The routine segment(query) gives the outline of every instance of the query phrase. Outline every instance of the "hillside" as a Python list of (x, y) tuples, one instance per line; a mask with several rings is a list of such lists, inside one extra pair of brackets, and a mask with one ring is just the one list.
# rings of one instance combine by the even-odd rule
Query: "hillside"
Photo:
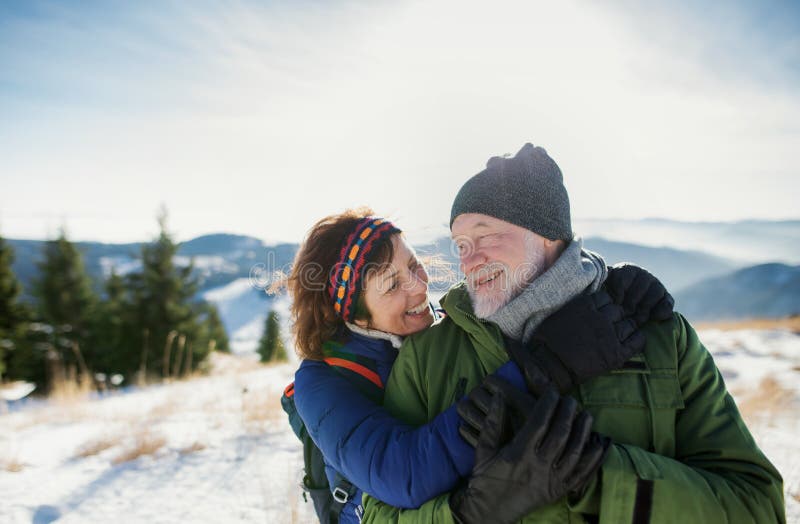
[[(285, 244), (267, 245), (257, 238), (222, 233), (203, 236), (181, 243), (178, 250), (176, 263), (183, 265), (193, 263), (201, 292), (230, 283), (239, 278), (247, 278), (254, 266), (260, 264), (271, 269), (288, 269), (297, 249), (297, 244)], [(110, 273), (112, 268), (121, 275), (140, 268), (138, 257), (143, 243), (113, 244), (90, 242), (75, 242), (76, 247), (82, 253), (85, 267), (98, 292), (102, 289), (101, 283)], [(43, 241), (8, 239), (9, 245), (14, 249), (15, 257), (13, 268), (23, 287), (24, 297), (30, 298), (27, 294), (37, 274), (37, 264), (41, 259)]]
[(575, 232), (585, 238), (600, 237), (611, 240), (653, 247), (670, 247), (675, 249), (700, 251), (736, 261), (738, 267), (770, 262), (779, 262), (789, 264), (800, 264), (800, 220), (744, 220), (732, 222), (689, 222), (655, 218), (634, 220), (614, 219), (576, 219), (572, 220)]
[(631, 262), (646, 268), (660, 279), (669, 290), (676, 291), (710, 277), (724, 274), (738, 266), (733, 261), (720, 257), (698, 251), (682, 250), (665, 247), (653, 247), (609, 240), (597, 237), (590, 237), (585, 239), (584, 244), (586, 248), (601, 254), (609, 265), (621, 262)]
[[(797, 312), (796, 299), (798, 292), (773, 284), (783, 278), (787, 266), (768, 264), (753, 273), (755, 280), (751, 287), (735, 280), (731, 272), (743, 268), (744, 262), (701, 251), (654, 246), (590, 236), (583, 241), (586, 247), (602, 254), (609, 264), (630, 261), (647, 268), (661, 279), (678, 299), (678, 306), (691, 320), (714, 320), (755, 316), (777, 316)], [(247, 352), (253, 348), (260, 334), (264, 317), (277, 303), (263, 292), (262, 278), (277, 270), (288, 271), (299, 245), (290, 243), (268, 245), (256, 238), (231, 234), (210, 234), (186, 241), (180, 245), (175, 262), (182, 265), (193, 263), (200, 296), (216, 304), (236, 351)], [(123, 274), (137, 269), (141, 243), (107, 244), (92, 242), (76, 243), (83, 254), (87, 270), (99, 292), (102, 288), (102, 282), (112, 269)], [(445, 263), (431, 268), (433, 295), (439, 295), (460, 279), (457, 256), (448, 237), (441, 237), (433, 242), (415, 246), (422, 256), (438, 255)], [(28, 292), (37, 271), (36, 262), (41, 257), (42, 241), (8, 239), (16, 254), (14, 269)], [(731, 238), (738, 240), (744, 235), (771, 232), (774, 241), (779, 234), (794, 235), (794, 222), (761, 224), (757, 222)], [(670, 222), (640, 221), (636, 226), (642, 228), (671, 228), (690, 227)], [(606, 222), (605, 232), (615, 233), (616, 229)], [(706, 231), (703, 226), (696, 226), (696, 235)], [(281, 300), (281, 308), (287, 313), (285, 301)]]
[[(211, 376), (145, 388), (129, 388), (120, 393), (84, 401), (60, 402), (29, 402), (0, 415), (0, 522), (18, 523), (77, 522), (89, 524), (113, 522), (192, 523), (247, 522), (314, 522), (312, 504), (303, 502), (300, 486), (302, 451), (279, 404), (279, 395), (294, 373), (296, 362), (271, 366), (259, 366), (231, 356), (214, 355)], [(800, 441), (796, 437), (800, 424), (797, 410), (800, 361), (800, 337), (783, 330), (766, 331), (700, 332), (701, 339), (709, 348), (757, 443), (784, 476), (788, 522), (800, 522)]]
[(691, 320), (730, 320), (748, 318), (765, 317), (769, 318), (782, 317), (800, 313), (800, 266), (791, 266), (773, 263), (759, 265), (742, 269), (723, 276), (705, 280), (675, 294), (676, 307)]

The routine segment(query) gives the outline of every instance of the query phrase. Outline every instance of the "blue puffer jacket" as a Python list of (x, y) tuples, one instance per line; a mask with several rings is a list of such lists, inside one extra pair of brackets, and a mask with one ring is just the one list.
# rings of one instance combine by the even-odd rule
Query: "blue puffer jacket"
[[(331, 486), (335, 485), (336, 471), (362, 490), (396, 507), (415, 508), (431, 498), (451, 490), (460, 477), (468, 475), (474, 463), (474, 450), (458, 435), (459, 419), (454, 404), (426, 425), (418, 428), (406, 425), (390, 416), (383, 408), (365, 397), (356, 386), (324, 362), (304, 360), (295, 375), (295, 405), (312, 438), (322, 451), (326, 461), (326, 472)], [(378, 374), (385, 383), (398, 352), (389, 342), (351, 332), (343, 350), (370, 358), (376, 362)], [(361, 490), (343, 508), (341, 522), (359, 523), (361, 513)], [(496, 373), (521, 388), (525, 388), (521, 373), (513, 363), (507, 363)]]

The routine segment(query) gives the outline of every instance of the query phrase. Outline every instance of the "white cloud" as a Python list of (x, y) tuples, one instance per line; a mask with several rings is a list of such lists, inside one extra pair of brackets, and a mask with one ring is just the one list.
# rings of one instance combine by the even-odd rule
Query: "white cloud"
[[(76, 238), (138, 240), (155, 230), (154, 213), (161, 201), (168, 204), (174, 229), (180, 238), (221, 230), (296, 241), (322, 215), (363, 203), (398, 219), (413, 235), (447, 222), (450, 204), (460, 184), (492, 155), (515, 152), (527, 139), (545, 146), (563, 169), (576, 216), (664, 216), (689, 220), (794, 216), (794, 151), (798, 150), (800, 106), (796, 93), (754, 81), (726, 84), (695, 55), (650, 40), (613, 7), (573, 2), (549, 3), (505, 2), (495, 3), (447, 2), (426, 3), (257, 5), (237, 3), (136, 11), (133, 15), (117, 17), (79, 37), (58, 24), (53, 33), (64, 40), (70, 60), (62, 62), (53, 41), (54, 59), (34, 67), (54, 94), (64, 81), (65, 94), (25, 97), (0, 90), (0, 105), (15, 103), (15, 122), (0, 124), (0, 226), (6, 236), (42, 237), (65, 219)], [(87, 62), (80, 62), (80, 48), (94, 46)], [(42, 36), (53, 22), (42, 22), (33, 33)], [(32, 71), (23, 62), (15, 71)], [(85, 88), (89, 98), (74, 97)]]

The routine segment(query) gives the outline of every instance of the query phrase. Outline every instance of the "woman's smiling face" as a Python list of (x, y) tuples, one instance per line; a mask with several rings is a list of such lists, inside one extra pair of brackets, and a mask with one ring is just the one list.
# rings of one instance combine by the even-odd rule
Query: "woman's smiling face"
[(434, 320), (429, 306), (428, 287), (428, 275), (413, 250), (401, 235), (395, 234), (391, 238), (394, 253), (391, 262), (374, 268), (368, 268), (365, 278), (365, 287), (362, 295), (371, 317), (371, 321), (356, 320), (357, 325), (403, 336), (413, 334), (430, 326)]

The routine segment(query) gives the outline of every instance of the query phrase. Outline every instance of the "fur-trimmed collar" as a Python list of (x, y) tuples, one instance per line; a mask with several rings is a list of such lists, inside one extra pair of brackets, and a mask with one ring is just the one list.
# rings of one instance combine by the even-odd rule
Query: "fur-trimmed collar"
[(402, 337), (391, 333), (384, 332), (379, 330), (364, 328), (349, 322), (345, 322), (347, 328), (353, 332), (370, 338), (385, 340), (390, 342), (395, 349), (399, 349), (402, 344)]

